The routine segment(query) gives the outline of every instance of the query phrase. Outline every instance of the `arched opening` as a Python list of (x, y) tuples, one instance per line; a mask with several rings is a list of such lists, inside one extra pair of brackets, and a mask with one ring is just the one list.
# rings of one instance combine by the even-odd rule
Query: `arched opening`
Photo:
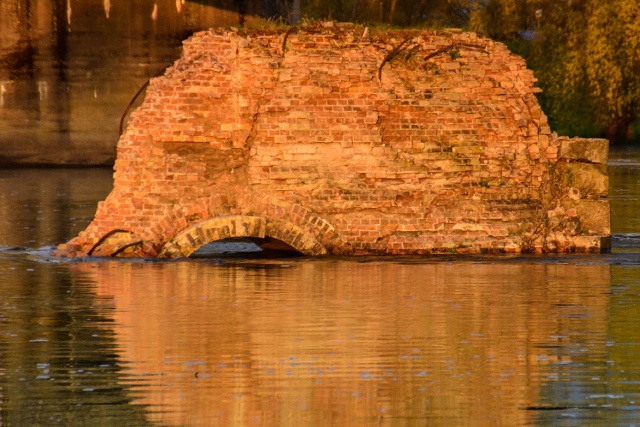
[(275, 251), (280, 255), (288, 254), (317, 255), (327, 254), (326, 249), (312, 234), (289, 222), (269, 217), (247, 216), (229, 216), (210, 219), (199, 222), (182, 231), (164, 245), (160, 252), (159, 257), (170, 258), (189, 257), (196, 253), (197, 258), (208, 252), (210, 257), (218, 255), (212, 254), (212, 250), (237, 253), (250, 251), (251, 244), (256, 252), (261, 251), (263, 256), (271, 254)]
[(302, 256), (305, 255), (290, 245), (280, 240), (266, 236), (265, 238), (251, 237), (237, 237), (227, 238), (207, 243), (201, 246), (190, 255), (189, 258), (210, 258), (214, 257), (231, 258), (286, 258)]

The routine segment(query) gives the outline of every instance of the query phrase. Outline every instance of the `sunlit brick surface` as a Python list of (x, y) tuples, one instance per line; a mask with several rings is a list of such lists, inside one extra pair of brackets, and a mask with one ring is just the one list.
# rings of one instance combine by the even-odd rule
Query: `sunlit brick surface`
[(535, 78), (522, 59), (499, 43), (458, 31), (372, 31), (351, 24), (296, 28), (285, 34), (247, 34), (219, 29), (198, 33), (185, 42), (182, 58), (149, 85), (144, 103), (136, 110), (118, 145), (114, 190), (98, 209), (94, 222), (76, 238), (59, 248), (63, 254), (86, 254), (104, 234), (122, 228), (95, 248), (93, 254), (109, 254), (132, 243), (121, 255), (186, 256), (208, 241), (235, 236), (274, 237), (307, 254), (388, 254), (599, 251), (607, 248), (610, 231), (606, 168), (607, 141), (560, 138), (553, 134), (535, 97)]

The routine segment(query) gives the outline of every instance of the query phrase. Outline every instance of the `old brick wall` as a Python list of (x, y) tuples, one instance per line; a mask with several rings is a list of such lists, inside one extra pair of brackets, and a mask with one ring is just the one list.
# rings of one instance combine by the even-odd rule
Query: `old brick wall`
[(208, 241), (231, 236), (275, 237), (308, 254), (415, 254), (449, 252), (596, 251), (607, 249), (610, 231), (606, 173), (607, 141), (559, 138), (552, 133), (535, 97), (535, 78), (524, 62), (501, 44), (460, 31), (373, 31), (356, 25), (326, 25), (296, 28), (277, 34), (244, 33), (220, 29), (197, 33), (185, 42), (183, 56), (161, 77), (152, 80), (142, 105), (136, 110), (118, 145), (113, 192), (100, 204), (93, 223), (59, 251), (74, 255), (86, 253), (109, 231), (121, 228), (93, 250), (93, 254), (110, 254), (128, 244), (130, 255), (186, 256)]

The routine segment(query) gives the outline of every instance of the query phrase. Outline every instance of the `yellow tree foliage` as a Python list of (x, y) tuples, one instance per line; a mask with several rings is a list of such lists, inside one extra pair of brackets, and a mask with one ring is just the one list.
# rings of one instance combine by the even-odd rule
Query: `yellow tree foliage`
[(592, 1), (587, 5), (584, 37), (576, 40), (576, 44), (582, 42), (577, 48), (582, 54), (580, 66), (585, 75), (588, 92), (594, 100), (595, 117), (599, 124), (607, 127), (607, 135), (614, 140), (628, 137), (629, 127), (637, 119), (640, 108), (640, 2), (635, 0)]
[(507, 43), (526, 58), (540, 80), (540, 85), (544, 90), (541, 100), (552, 122), (562, 133), (589, 136), (604, 136), (615, 142), (632, 139), (632, 126), (637, 123), (640, 104), (640, 0), (457, 0), (471, 2), (469, 20), (470, 28)]

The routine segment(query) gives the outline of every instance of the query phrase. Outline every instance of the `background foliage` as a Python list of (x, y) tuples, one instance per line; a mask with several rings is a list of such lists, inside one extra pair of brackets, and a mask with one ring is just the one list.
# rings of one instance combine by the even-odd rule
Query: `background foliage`
[(539, 86), (545, 91), (538, 97), (554, 130), (565, 136), (606, 137), (615, 143), (640, 142), (640, 125), (637, 120), (640, 102), (640, 0), (362, 0), (299, 0), (302, 14), (306, 19), (329, 19), (363, 23), (418, 27), (457, 27), (476, 32), (507, 44), (515, 52), (524, 57), (539, 79)]

